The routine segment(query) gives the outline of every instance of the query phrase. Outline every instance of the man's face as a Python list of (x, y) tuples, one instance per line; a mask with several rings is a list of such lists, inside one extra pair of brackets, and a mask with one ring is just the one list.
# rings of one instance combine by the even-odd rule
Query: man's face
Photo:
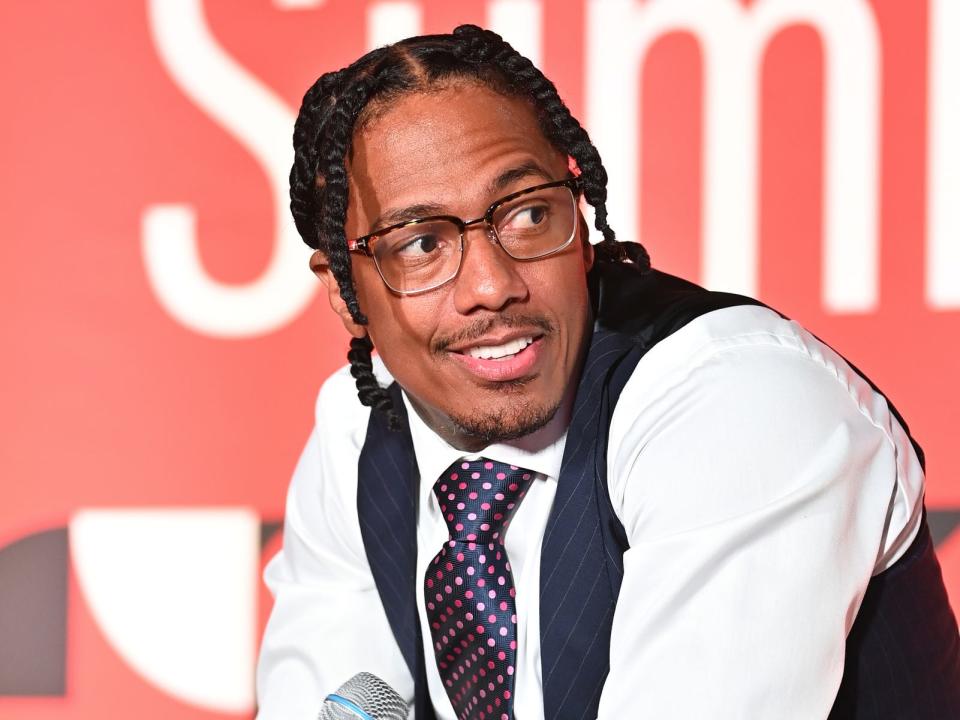
[[(594, 256), (579, 222), (574, 241), (561, 252), (539, 260), (519, 262), (509, 257), (484, 231), (482, 224), (469, 227), (459, 275), (444, 286), (414, 295), (397, 295), (383, 283), (371, 257), (353, 254), (353, 275), (360, 306), (370, 320), (366, 329), (386, 365), (429, 426), (458, 448), (475, 449), (495, 441), (524, 436), (543, 426), (553, 416), (576, 379), (592, 320), (585, 277)], [(506, 97), (466, 82), (438, 91), (402, 97), (357, 131), (348, 165), (350, 192), (346, 237), (358, 237), (390, 224), (380, 219), (408, 209), (415, 216), (446, 214), (469, 220), (479, 216), (498, 198), (526, 187), (566, 177), (568, 170), (567, 158), (555, 150), (543, 136), (531, 107), (523, 100)], [(480, 346), (513, 353), (498, 359), (478, 358)]]

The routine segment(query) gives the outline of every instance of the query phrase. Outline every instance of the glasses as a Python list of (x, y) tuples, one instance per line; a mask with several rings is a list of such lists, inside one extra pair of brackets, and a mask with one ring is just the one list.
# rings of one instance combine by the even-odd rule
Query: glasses
[(412, 294), (434, 289), (450, 281), (458, 274), (463, 257), (465, 231), (470, 226), (483, 223), (489, 237), (497, 242), (511, 258), (522, 261), (535, 260), (560, 252), (573, 241), (577, 223), (577, 203), (581, 188), (578, 177), (533, 186), (510, 194), (493, 202), (482, 216), (466, 222), (455, 216), (441, 215), (420, 218), (396, 224), (347, 242), (348, 250), (372, 257), (385, 285), (398, 294)]

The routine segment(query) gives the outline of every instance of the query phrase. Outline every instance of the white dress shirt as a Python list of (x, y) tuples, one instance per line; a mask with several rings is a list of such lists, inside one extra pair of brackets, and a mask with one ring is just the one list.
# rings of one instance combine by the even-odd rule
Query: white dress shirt
[[(870, 577), (895, 563), (915, 536), (921, 517), (923, 475), (909, 439), (884, 402), (841, 358), (797, 325), (764, 308), (747, 306), (718, 310), (698, 318), (654, 347), (638, 364), (621, 395), (610, 426), (607, 488), (630, 544), (611, 636), (610, 669), (600, 700), (600, 718), (826, 718), (842, 677), (845, 640)], [(412, 702), (414, 683), (391, 632), (366, 558), (357, 517), (357, 465), (370, 411), (359, 404), (352, 379), (345, 368), (326, 381), (316, 403), (316, 423), (289, 487), (283, 549), (269, 564), (264, 577), (276, 600), (262, 644), (258, 673), (260, 720), (315, 718), (325, 696), (360, 670), (377, 674)], [(540, 549), (559, 474), (565, 435), (555, 426), (542, 432), (553, 441), (534, 451), (523, 442), (494, 445), (477, 454), (534, 470), (535, 480), (504, 537), (517, 591), (518, 643), (515, 714), (519, 720), (543, 719), (539, 618)], [(449, 535), (431, 488), (442, 471), (463, 455), (428, 429), (407, 404), (420, 475), (417, 566), (418, 578)], [(455, 718), (435, 665), (429, 632), (423, 632), (430, 695), (439, 718)], [(421, 626), (427, 629), (422, 584), (416, 583)]]

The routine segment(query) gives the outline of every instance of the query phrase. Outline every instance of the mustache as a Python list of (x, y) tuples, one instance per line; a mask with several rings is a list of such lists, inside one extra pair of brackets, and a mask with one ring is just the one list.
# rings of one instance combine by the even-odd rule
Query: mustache
[(454, 344), (466, 343), (480, 338), (495, 329), (524, 327), (523, 328), (535, 327), (545, 334), (554, 333), (555, 325), (545, 317), (536, 315), (512, 314), (510, 315), (496, 315), (483, 318), (479, 318), (455, 333), (435, 339), (431, 346), (434, 353), (441, 353)]

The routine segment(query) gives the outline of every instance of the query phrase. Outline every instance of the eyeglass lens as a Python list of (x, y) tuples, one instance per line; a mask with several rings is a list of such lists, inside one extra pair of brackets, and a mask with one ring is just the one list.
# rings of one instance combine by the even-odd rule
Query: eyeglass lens
[[(449, 220), (438, 219), (413, 223), (393, 230), (377, 238), (373, 250), (378, 269), (387, 285), (396, 292), (409, 293), (427, 290), (445, 283), (458, 273), (462, 255), (461, 226)], [(498, 205), (492, 215), (491, 222), (501, 246), (512, 257), (519, 260), (537, 258), (562, 249), (573, 237), (576, 220), (576, 198), (566, 185), (536, 190)]]

